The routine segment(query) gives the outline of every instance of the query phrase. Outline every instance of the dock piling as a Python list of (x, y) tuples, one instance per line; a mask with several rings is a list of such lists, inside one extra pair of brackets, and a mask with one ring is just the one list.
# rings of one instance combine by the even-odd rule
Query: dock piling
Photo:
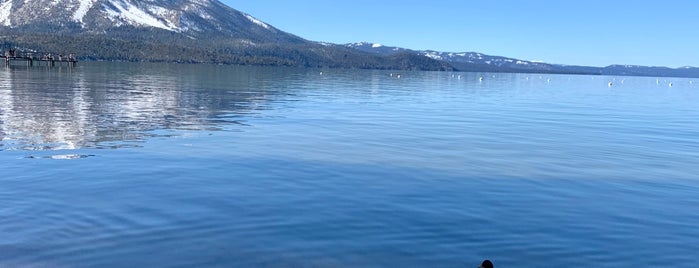
[[(22, 52), (18, 52), (13, 49), (8, 50), (4, 52), (6, 53), (0, 54), (0, 58), (4, 58), (6, 67), (10, 67), (13, 61), (19, 60), (20, 61), (25, 61), (27, 67), (34, 67), (34, 61), (38, 61), (38, 66), (42, 66), (41, 62), (45, 62), (47, 67), (55, 67), (57, 62), (61, 67), (65, 61), (65, 65), (72, 68), (77, 66), (77, 60), (73, 54), (69, 54), (69, 56), (63, 56), (63, 54), (47, 53), (28, 52), (24, 53)], [(37, 57), (33, 56), (35, 55), (40, 55)]]

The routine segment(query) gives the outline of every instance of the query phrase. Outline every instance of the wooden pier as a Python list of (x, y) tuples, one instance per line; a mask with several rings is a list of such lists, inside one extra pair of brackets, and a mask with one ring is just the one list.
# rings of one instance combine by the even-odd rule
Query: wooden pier
[(4, 55), (0, 55), (0, 58), (4, 58), (6, 67), (10, 67), (13, 61), (24, 61), (27, 67), (31, 67), (36, 65), (39, 66), (55, 67), (56, 65), (61, 66), (76, 67), (78, 62), (74, 55), (72, 54), (65, 55), (61, 54), (50, 53), (30, 52), (18, 52), (12, 49), (5, 52)]

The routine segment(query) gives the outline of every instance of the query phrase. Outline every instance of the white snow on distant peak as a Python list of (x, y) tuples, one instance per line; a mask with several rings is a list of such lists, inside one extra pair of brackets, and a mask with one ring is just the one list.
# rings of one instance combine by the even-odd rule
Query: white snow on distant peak
[(270, 27), (270, 26), (259, 20), (255, 18), (248, 14), (244, 14), (247, 19), (256, 24), (266, 29), (269, 29)]
[(427, 52), (423, 55), (425, 56), (436, 60), (441, 60), (444, 58), (438, 54), (440, 53), (432, 52)]
[(79, 6), (78, 8), (73, 15), (72, 19), (77, 22), (82, 23), (83, 23), (83, 19), (88, 11), (90, 10), (96, 1), (97, 0), (80, 0), (79, 2)]
[(379, 48), (384, 46), (381, 44), (375, 43), (377, 44), (372, 44), (372, 48)]
[(131, 3), (127, 2), (119, 1), (113, 1), (112, 3), (117, 10), (110, 9), (105, 5), (105, 10), (109, 16), (113, 20), (121, 19), (138, 25), (150, 26), (167, 30), (174, 31), (178, 30), (175, 26), (166, 24), (162, 21), (150, 14), (140, 9), (136, 6)]
[(5, 26), (11, 26), (10, 16), (12, 7), (12, 1), (6, 1), (1, 4), (0, 5), (0, 25)]

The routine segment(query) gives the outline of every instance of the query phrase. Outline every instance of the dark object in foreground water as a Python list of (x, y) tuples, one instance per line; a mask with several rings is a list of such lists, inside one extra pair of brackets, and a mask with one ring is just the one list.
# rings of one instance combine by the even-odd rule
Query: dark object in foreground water
[(491, 261), (486, 259), (482, 263), (479, 267), (480, 268), (492, 268), (494, 267), (492, 262)]

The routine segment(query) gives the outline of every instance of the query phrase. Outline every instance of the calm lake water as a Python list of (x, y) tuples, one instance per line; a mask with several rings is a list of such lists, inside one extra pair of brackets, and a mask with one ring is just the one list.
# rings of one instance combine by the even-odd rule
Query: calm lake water
[(308, 69), (156, 64), (85, 63), (75, 69), (45, 67), (0, 69), (0, 267), (477, 267), (484, 258), (491, 258), (497, 267), (697, 267), (699, 260), (699, 79), (432, 72), (404, 72), (391, 76), (390, 71), (322, 70)]

